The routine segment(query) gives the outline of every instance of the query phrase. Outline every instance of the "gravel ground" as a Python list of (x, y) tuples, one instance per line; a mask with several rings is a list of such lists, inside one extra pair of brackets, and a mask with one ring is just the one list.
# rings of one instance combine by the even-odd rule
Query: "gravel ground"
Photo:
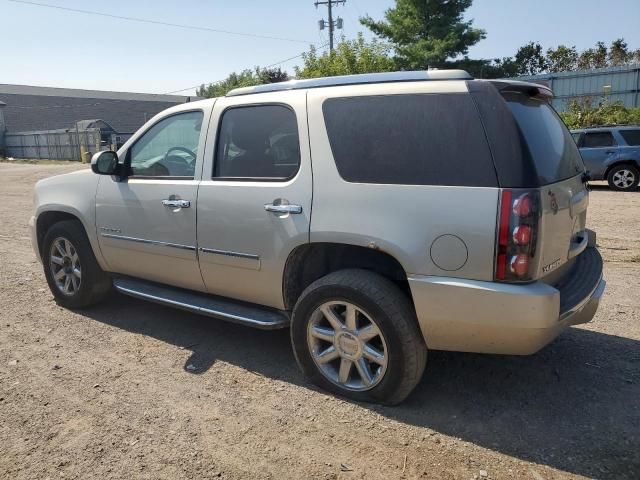
[(31, 210), (31, 190), (37, 179), (73, 170), (77, 166), (0, 164), (0, 218), (0, 477), (9, 479), (108, 478), (350, 479), (429, 478), (640, 478), (640, 194), (612, 192), (602, 186), (593, 187), (588, 226), (597, 230), (608, 284), (598, 315), (589, 325), (572, 328), (535, 356), (517, 357), (431, 352), (423, 381), (405, 403), (394, 408), (351, 403), (323, 393), (307, 383), (296, 368), (286, 331), (262, 332), (116, 295), (100, 307), (76, 312), (59, 308), (53, 301), (30, 245), (26, 226)]

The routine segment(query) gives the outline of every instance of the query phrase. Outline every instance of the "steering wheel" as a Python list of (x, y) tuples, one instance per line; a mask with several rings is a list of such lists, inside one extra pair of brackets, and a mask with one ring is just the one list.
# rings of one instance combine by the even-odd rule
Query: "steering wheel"
[[(166, 153), (161, 163), (165, 166), (171, 167), (175, 167), (175, 170), (190, 170), (193, 163), (196, 160), (197, 156), (194, 152), (187, 148), (179, 146), (171, 147)], [(170, 155), (174, 151), (178, 151), (183, 152), (187, 154), (191, 157), (191, 162), (178, 155)], [(173, 173), (174, 168), (169, 168)]]

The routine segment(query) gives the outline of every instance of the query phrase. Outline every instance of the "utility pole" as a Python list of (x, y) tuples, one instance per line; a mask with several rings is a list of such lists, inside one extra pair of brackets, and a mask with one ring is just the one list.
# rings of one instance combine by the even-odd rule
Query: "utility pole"
[(334, 5), (346, 4), (346, 0), (333, 0), (317, 1), (314, 2), (317, 9), (319, 5), (326, 5), (328, 9), (328, 21), (322, 20), (319, 21), (319, 27), (321, 31), (327, 26), (329, 30), (329, 45), (330, 51), (333, 51), (334, 45), (334, 28), (343, 29), (343, 18), (338, 17), (336, 21), (333, 20), (333, 13), (332, 9)]

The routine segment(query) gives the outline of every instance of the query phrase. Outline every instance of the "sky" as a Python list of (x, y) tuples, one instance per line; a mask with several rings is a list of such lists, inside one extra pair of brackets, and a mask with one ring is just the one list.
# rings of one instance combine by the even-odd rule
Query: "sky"
[[(91, 10), (110, 15), (140, 18), (152, 21), (203, 27), (199, 30), (92, 15), (5, 0), (0, 0), (0, 83), (151, 93), (167, 93), (185, 89), (179, 94), (190, 95), (194, 93), (194, 86), (222, 79), (232, 71), (273, 64), (291, 72), (302, 59), (284, 60), (308, 50), (310, 44), (324, 45), (327, 41), (327, 30), (318, 30), (318, 21), (326, 15), (326, 7), (315, 8), (313, 0), (252, 1), (248, 0), (113, 0), (106, 2), (88, 2), (81, 0), (34, 0), (34, 2), (72, 9)], [(545, 48), (560, 44), (575, 45), (579, 50), (592, 47), (599, 39), (608, 43), (622, 36), (632, 48), (640, 48), (640, 0), (475, 0), (465, 16), (487, 32), (487, 37), (469, 50), (470, 58), (495, 58), (513, 55), (518, 47), (530, 41), (539, 41)], [(335, 7), (335, 14), (344, 19), (344, 29), (338, 33), (352, 39), (359, 31), (367, 32), (358, 22), (359, 17), (366, 14), (381, 20), (385, 10), (396, 2), (390, 0), (347, 0), (344, 6)], [(209, 29), (268, 37), (244, 36), (218, 32)]]

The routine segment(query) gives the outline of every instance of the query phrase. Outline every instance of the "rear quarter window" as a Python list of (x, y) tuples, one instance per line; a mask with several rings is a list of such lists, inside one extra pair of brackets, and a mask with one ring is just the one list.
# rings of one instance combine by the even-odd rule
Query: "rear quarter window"
[(479, 116), (469, 94), (411, 94), (407, 95), (365, 96), (326, 99), (323, 105), (324, 119), (333, 155), (339, 174), (347, 182), (387, 184), (470, 186), (498, 186), (495, 170)]
[(635, 130), (620, 130), (619, 132), (625, 141), (629, 146), (640, 146), (640, 129)]

